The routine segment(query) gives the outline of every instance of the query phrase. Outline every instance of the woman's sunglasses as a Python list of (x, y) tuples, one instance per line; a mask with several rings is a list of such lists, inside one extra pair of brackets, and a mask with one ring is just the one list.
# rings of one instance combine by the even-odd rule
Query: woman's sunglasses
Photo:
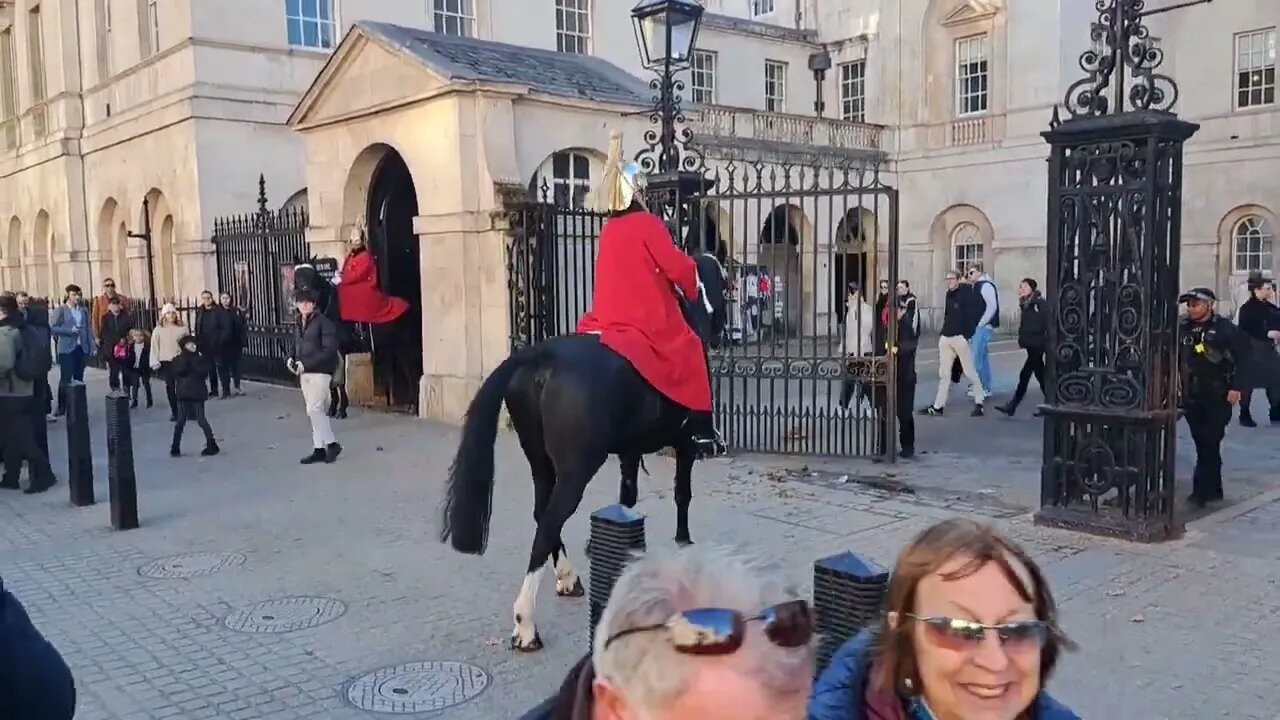
[(701, 655), (725, 655), (735, 653), (744, 643), (747, 623), (761, 622), (766, 637), (775, 645), (784, 648), (798, 648), (808, 644), (814, 635), (814, 617), (807, 600), (795, 600), (772, 606), (753, 616), (746, 616), (735, 610), (720, 608), (702, 608), (685, 611), (674, 616), (665, 623), (623, 630), (610, 637), (605, 644), (605, 650), (616, 641), (635, 634), (661, 630), (667, 631), (673, 646), (679, 653)]
[(981, 644), (989, 631), (994, 632), (1001, 646), (1013, 649), (1043, 646), (1051, 635), (1051, 628), (1048, 622), (1038, 620), (1022, 621), (991, 625), (961, 619), (938, 616), (928, 617), (909, 614), (903, 614), (908, 618), (923, 623), (930, 632), (930, 636), (939, 644), (957, 649), (976, 647)]

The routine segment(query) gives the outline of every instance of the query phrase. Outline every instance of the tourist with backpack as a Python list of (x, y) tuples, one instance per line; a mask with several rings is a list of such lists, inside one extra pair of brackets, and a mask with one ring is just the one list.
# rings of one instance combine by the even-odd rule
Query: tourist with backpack
[(31, 464), (31, 481), (24, 493), (31, 494), (43, 492), (53, 486), (56, 481), (46, 453), (38, 446), (33, 431), (34, 419), (34, 385), (48, 372), (49, 354), (48, 344), (40, 347), (36, 329), (28, 328), (18, 308), (16, 298), (10, 295), (0, 296), (0, 417), (17, 418), (18, 422), (5, 422), (4, 437), (4, 468), (0, 483), (0, 488), (18, 489), (21, 465), (25, 461)]

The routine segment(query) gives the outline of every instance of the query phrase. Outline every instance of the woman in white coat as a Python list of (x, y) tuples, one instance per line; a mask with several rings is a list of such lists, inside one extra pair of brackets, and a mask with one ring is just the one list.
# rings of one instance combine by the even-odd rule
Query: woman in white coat
[[(873, 354), (873, 334), (877, 320), (873, 307), (863, 296), (859, 283), (851, 282), (848, 287), (846, 306), (843, 348), (843, 352), (846, 357), (861, 357)], [(854, 394), (857, 383), (853, 377), (846, 375), (842, 385), (840, 404), (842, 409), (847, 409)], [(870, 394), (860, 394), (859, 407), (863, 405)]]

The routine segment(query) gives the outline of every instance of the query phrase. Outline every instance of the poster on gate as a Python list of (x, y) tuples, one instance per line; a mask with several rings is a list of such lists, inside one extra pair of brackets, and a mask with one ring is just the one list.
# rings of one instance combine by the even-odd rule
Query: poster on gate
[(279, 285), (281, 296), (281, 321), (290, 321), (293, 315), (294, 301), (294, 263), (282, 263), (279, 267)]
[(232, 291), (233, 303), (244, 312), (248, 312), (250, 308), (250, 275), (248, 262), (242, 261), (236, 261), (233, 266)]

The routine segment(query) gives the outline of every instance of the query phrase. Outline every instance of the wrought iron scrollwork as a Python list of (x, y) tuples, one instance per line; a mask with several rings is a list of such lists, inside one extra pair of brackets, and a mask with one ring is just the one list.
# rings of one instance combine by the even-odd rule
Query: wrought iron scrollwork
[(1064, 104), (1066, 111), (1073, 117), (1093, 117), (1139, 109), (1172, 111), (1179, 97), (1178, 86), (1172, 78), (1157, 71), (1164, 61), (1164, 51), (1151, 40), (1150, 31), (1143, 22), (1146, 0), (1094, 0), (1099, 19), (1091, 26), (1092, 46), (1080, 56), (1079, 65), (1088, 75), (1072, 84), (1066, 94)]
[(652, 106), (649, 112), (649, 120), (653, 126), (646, 130), (643, 136), (645, 147), (636, 154), (635, 160), (645, 173), (689, 171), (700, 171), (706, 168), (704, 156), (693, 144), (694, 133), (688, 125), (683, 106), (683, 92), (686, 86), (684, 80), (661, 74), (650, 80), (649, 86), (652, 92)]

